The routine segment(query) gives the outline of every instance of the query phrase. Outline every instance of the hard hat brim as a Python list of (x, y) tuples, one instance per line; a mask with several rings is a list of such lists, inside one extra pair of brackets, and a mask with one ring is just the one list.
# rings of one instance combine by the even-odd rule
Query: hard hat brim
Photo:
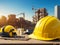
[(32, 34), (28, 36), (30, 37), (29, 38), (40, 40), (54, 40), (54, 38), (50, 38), (38, 37), (33, 34)]

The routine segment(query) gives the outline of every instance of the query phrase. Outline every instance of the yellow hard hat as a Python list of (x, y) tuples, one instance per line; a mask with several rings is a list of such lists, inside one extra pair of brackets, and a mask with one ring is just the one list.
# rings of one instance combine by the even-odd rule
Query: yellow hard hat
[(6, 25), (8, 26), (5, 26), (4, 32), (8, 32), (12, 29), (16, 29), (11, 25)]
[(17, 30), (11, 25), (6, 25), (8, 26), (4, 26), (2, 29), (2, 32), (5, 33), (9, 33), (9, 36), (13, 36), (13, 33), (16, 33)]
[(32, 34), (28, 36), (30, 37), (28, 38), (31, 38), (41, 40), (53, 40), (59, 38), (60, 38), (60, 21), (56, 18), (52, 16), (47, 16), (43, 18), (38, 21)]

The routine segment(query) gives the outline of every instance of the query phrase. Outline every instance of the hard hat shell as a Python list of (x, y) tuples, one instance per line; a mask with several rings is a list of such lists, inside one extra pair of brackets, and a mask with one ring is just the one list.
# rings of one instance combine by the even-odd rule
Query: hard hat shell
[[(13, 36), (12, 32), (14, 32), (18, 31), (11, 25), (8, 25), (4, 27), (4, 32), (10, 33), (9, 34), (11, 36)], [(10, 30), (14, 29), (13, 30), (13, 31)], [(11, 32), (10, 32), (10, 31), (11, 31)]]
[(38, 21), (32, 34), (28, 36), (30, 37), (28, 38), (31, 38), (41, 40), (52, 40), (58, 38), (60, 38), (60, 21), (56, 18), (52, 16), (47, 16), (43, 18)]
[(2, 31), (0, 27), (0, 29), (0, 34)]
[(11, 25), (6, 25), (8, 26), (5, 26), (4, 32), (8, 32), (12, 29), (16, 29)]

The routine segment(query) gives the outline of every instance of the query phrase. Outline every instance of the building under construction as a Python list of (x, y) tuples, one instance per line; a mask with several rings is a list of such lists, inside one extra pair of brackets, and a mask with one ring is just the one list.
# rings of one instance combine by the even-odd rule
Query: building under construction
[(48, 15), (46, 8), (40, 8), (42, 9), (37, 9), (39, 10), (35, 11), (35, 15), (33, 17), (33, 22), (36, 23), (37, 23), (37, 21), (44, 17)]

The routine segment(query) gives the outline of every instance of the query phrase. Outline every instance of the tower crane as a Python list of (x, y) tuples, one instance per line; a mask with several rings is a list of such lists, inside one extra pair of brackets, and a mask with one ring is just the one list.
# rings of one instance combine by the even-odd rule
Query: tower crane
[(18, 16), (23, 15), (24, 20), (25, 18), (25, 13), (20, 13), (16, 15)]

